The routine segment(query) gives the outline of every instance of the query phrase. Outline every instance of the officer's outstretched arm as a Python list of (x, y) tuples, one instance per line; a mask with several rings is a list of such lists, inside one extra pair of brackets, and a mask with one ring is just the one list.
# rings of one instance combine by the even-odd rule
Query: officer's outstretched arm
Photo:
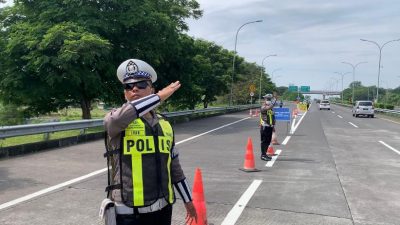
[(179, 89), (181, 85), (179, 81), (175, 81), (177, 82), (174, 82), (169, 85), (158, 92), (157, 95), (160, 97), (161, 101), (164, 101), (172, 95), (175, 91)]
[(160, 104), (160, 98), (157, 94), (152, 94), (142, 98), (132, 101), (126, 103), (119, 108), (111, 110), (104, 118), (104, 125), (110, 137), (113, 137), (118, 134), (122, 131), (126, 129), (130, 122), (137, 118), (141, 117), (156, 107)]
[(172, 83), (158, 92), (157, 94), (153, 94), (137, 100), (130, 102), (132, 106), (136, 109), (137, 115), (137, 117), (140, 117), (157, 107), (160, 103), (160, 101), (164, 101), (172, 95), (175, 91), (179, 89), (181, 85), (179, 81), (177, 81)]

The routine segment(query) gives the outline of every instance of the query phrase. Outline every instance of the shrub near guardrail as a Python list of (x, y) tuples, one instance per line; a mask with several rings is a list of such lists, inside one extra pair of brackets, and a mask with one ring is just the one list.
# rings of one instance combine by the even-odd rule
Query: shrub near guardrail
[(380, 103), (376, 103), (374, 104), (375, 108), (388, 109), (392, 110), (394, 109), (394, 105), (390, 104)]
[(18, 109), (18, 107), (12, 105), (5, 107), (4, 106), (0, 104), (0, 126), (7, 126), (11, 125), (22, 124), (24, 120), (24, 116), (22, 111)]
[(385, 109), (387, 109), (393, 110), (394, 109), (394, 105), (385, 104), (384, 108), (385, 106)]

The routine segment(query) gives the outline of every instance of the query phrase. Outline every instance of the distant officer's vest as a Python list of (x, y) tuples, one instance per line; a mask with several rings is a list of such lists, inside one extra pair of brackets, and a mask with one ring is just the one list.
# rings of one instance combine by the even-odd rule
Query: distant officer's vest
[(125, 131), (122, 132), (120, 156), (120, 173), (121, 195), (123, 203), (127, 206), (132, 207), (142, 207), (151, 205), (160, 198), (164, 198), (169, 203), (174, 203), (175, 199), (170, 175), (171, 165), (171, 152), (174, 137), (173, 130), (169, 122), (160, 117), (159, 122), (153, 129), (145, 120), (138, 118), (129, 124)]
[(264, 116), (261, 112), (260, 115), (260, 124), (263, 126), (273, 126), (274, 124), (275, 117), (274, 112), (271, 108), (270, 110), (267, 110), (266, 116), (264, 113)]

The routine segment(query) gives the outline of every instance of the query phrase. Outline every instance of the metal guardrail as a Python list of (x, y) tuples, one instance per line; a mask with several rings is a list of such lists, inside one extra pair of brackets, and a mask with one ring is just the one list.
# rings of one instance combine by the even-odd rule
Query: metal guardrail
[(392, 114), (399, 115), (400, 117), (400, 111), (396, 110), (392, 110), (384, 109), (376, 108), (375, 111), (378, 112)]
[[(95, 127), (99, 127), (103, 126), (103, 119), (92, 119), (90, 120), (81, 120), (61, 122), (54, 122), (38, 124), (21, 125), (13, 126), (8, 126), (0, 127), (0, 139), (11, 137), (30, 135), (35, 134), (50, 133), (59, 131), (72, 130), (83, 129)], [(168, 112), (162, 114), (169, 118), (199, 114), (204, 113), (212, 113), (227, 112), (243, 110), (253, 108), (259, 105), (237, 105), (239, 106), (223, 107), (209, 108), (205, 109)]]

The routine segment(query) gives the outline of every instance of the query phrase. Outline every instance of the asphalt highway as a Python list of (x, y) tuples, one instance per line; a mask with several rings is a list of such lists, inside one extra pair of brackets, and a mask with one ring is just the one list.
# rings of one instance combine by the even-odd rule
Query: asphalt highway
[[(278, 138), (282, 144), (274, 146), (277, 155), (268, 163), (260, 160), (260, 141), (258, 123), (259, 117), (249, 117), (249, 111), (196, 120), (174, 125), (177, 147), (180, 153), (180, 160), (189, 182), (193, 183), (195, 168), (201, 168), (207, 209), (207, 219), (210, 224), (265, 225), (400, 225), (400, 123), (378, 118), (353, 118), (349, 108), (332, 105), (331, 110), (320, 111), (316, 104), (312, 104), (309, 111), (296, 117), (296, 124), (290, 125), (285, 122), (279, 122), (277, 126)], [(104, 188), (107, 183), (105, 168), (106, 162), (102, 155), (104, 151), (103, 140), (7, 159), (0, 160), (0, 225), (89, 225), (102, 224), (98, 217), (99, 206), (105, 195)], [(250, 137), (252, 141), (256, 167), (260, 172), (247, 173), (238, 169), (243, 168), (247, 142)], [(173, 225), (185, 224), (185, 210), (182, 202), (179, 198), (173, 208)]]

